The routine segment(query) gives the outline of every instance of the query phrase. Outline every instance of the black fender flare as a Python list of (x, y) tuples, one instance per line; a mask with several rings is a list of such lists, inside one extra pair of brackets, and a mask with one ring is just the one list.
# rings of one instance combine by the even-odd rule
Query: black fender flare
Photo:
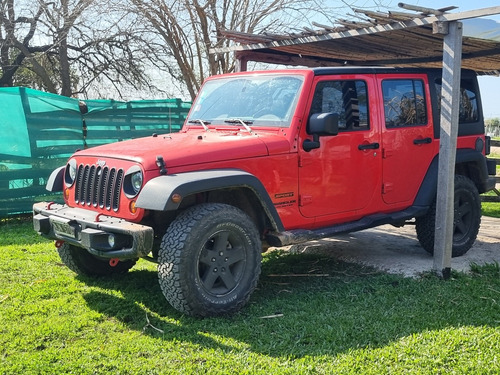
[(171, 199), (174, 194), (179, 194), (182, 198), (194, 194), (226, 188), (233, 188), (242, 187), (251, 190), (259, 201), (266, 214), (270, 220), (275, 230), (280, 231), (285, 230), (274, 205), (261, 181), (254, 175), (245, 171), (234, 169), (217, 169), (211, 170), (195, 171), (169, 175), (160, 176), (152, 179), (145, 184), (138, 196), (136, 203), (137, 207), (149, 210), (162, 211), (173, 211), (178, 209), (182, 202), (175, 202)]
[(475, 150), (469, 149), (465, 150), (458, 150), (456, 157), (456, 164), (465, 163), (474, 163), (477, 171), (477, 176), (479, 177), (479, 181), (475, 181), (478, 186), (477, 187), (480, 193), (490, 190), (486, 187), (489, 176), (487, 158), (480, 152)]
[[(476, 166), (480, 181), (474, 181), (478, 187), (480, 193), (487, 190), (488, 174), (487, 164), (485, 156), (481, 152), (471, 149), (458, 149), (456, 153), (456, 158), (455, 165), (463, 163), (472, 163)], [(436, 156), (431, 163), (414, 202), (414, 206), (430, 206), (436, 196), (438, 180), (438, 168), (439, 156)]]

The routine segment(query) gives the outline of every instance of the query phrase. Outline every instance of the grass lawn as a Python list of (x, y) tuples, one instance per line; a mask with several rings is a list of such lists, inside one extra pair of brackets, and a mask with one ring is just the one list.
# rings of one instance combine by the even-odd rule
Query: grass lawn
[[(500, 203), (498, 202), (482, 202), (482, 214), (486, 216), (495, 217), (500, 218)], [(488, 192), (487, 194), (484, 195), (496, 196), (496, 194), (492, 192)]]
[(500, 370), (500, 268), (498, 264), (475, 267), (471, 275), (454, 273), (451, 280), (444, 281), (430, 275), (412, 279), (376, 272), (372, 269), (342, 262), (320, 255), (294, 255), (274, 252), (264, 255), (263, 271), (257, 291), (253, 294), (249, 305), (239, 313), (230, 317), (199, 319), (183, 316), (168, 305), (158, 288), (155, 265), (142, 260), (126, 275), (95, 279), (77, 276), (61, 264), (52, 243), (42, 239), (33, 232), (29, 221), (9, 220), (0, 224), (0, 374), (299, 374), (431, 374), (498, 374)]
[[(500, 203), (496, 202), (483, 202), (482, 205), (482, 211), (483, 215), (489, 216), (496, 217), (500, 218)], [(500, 154), (496, 153), (491, 153), (493, 154), (488, 155), (488, 157), (493, 158), (500, 159)], [(500, 177), (500, 164), (497, 163), (496, 170), (496, 175)], [(489, 192), (484, 195), (496, 196), (497, 195), (493, 192)]]

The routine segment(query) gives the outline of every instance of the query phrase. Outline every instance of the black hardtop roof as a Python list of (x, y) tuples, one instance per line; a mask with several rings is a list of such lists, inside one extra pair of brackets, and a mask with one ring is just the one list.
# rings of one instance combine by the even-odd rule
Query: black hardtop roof
[[(436, 68), (417, 68), (419, 67), (412, 68), (390, 67), (379, 67), (347, 66), (345, 67), (323, 67), (311, 68), (315, 75), (319, 76), (322, 75), (349, 74), (407, 74), (426, 73), (435, 76), (441, 76), (442, 72), (442, 69)], [(462, 75), (477, 75), (474, 71), (462, 69)]]

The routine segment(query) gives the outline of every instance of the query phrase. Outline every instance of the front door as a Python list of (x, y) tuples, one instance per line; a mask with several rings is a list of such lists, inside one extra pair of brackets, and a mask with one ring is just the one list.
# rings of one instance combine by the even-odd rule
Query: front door
[[(381, 178), (381, 167), (380, 132), (377, 126), (376, 110), (372, 111), (371, 107), (376, 108), (376, 92), (375, 79), (371, 76), (320, 76), (316, 78), (308, 114), (333, 112), (339, 114), (339, 135), (320, 137), (320, 147), (307, 152), (300, 148), (299, 163), (299, 204), (301, 213), (306, 217), (318, 217), (317, 223), (321, 222), (321, 216), (336, 215), (327, 219), (334, 221), (337, 216), (340, 222), (361, 217), (376, 195), (380, 196)], [(312, 137), (303, 130), (303, 139)]]

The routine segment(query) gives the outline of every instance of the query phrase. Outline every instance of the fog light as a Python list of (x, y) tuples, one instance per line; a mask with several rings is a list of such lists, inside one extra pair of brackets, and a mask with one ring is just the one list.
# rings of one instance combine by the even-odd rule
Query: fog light
[(113, 248), (115, 245), (115, 235), (113, 234), (109, 234), (108, 237), (108, 243), (111, 248)]

